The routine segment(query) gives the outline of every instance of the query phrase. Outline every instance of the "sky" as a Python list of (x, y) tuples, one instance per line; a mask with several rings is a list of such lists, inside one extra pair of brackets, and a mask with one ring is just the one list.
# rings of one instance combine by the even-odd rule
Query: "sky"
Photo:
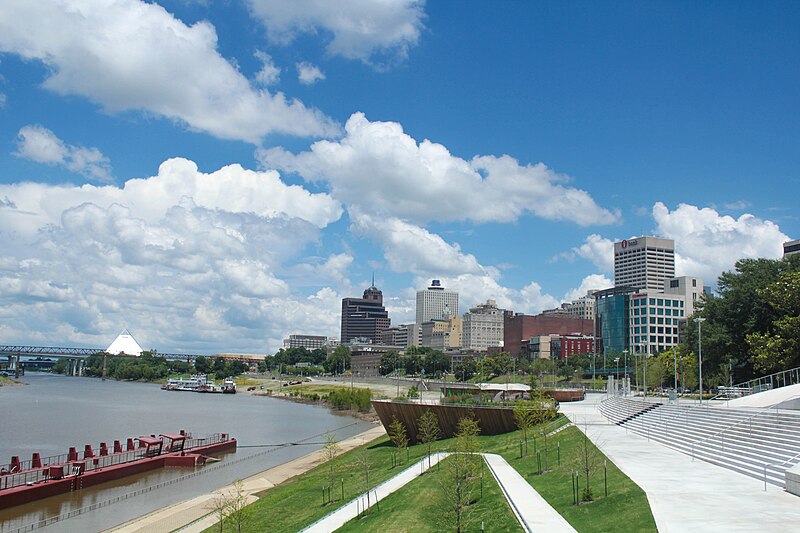
[(743, 257), (780, 258), (784, 241), (800, 238), (800, 5), (796, 2), (492, 2), (211, 0), (4, 0), (0, 12), (0, 344), (106, 347), (125, 328), (145, 347), (169, 353), (274, 353), (288, 334), (339, 335), (341, 298), (359, 295), (376, 279), (394, 325), (414, 321), (414, 294), (435, 279), (460, 293), (461, 313), (488, 299), (516, 312), (535, 313), (613, 284), (613, 241), (650, 234), (676, 240), (676, 274), (702, 276), (708, 286)]

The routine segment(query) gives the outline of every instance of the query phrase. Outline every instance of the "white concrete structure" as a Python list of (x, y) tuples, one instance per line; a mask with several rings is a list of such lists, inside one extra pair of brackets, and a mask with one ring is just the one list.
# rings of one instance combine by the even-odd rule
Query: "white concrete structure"
[(749, 533), (760, 532), (795, 531), (800, 523), (800, 508), (797, 497), (772, 484), (765, 490), (763, 482), (748, 476), (699, 460), (693, 461), (690, 456), (647, 439), (608, 421), (597, 409), (597, 404), (606, 395), (588, 394), (586, 401), (561, 403), (560, 408), (601, 450), (615, 465), (645, 491), (659, 532), (668, 533), (703, 531)]
[(143, 350), (127, 329), (124, 329), (108, 347), (105, 351), (110, 354), (115, 355), (123, 354), (137, 356), (141, 356)]
[(285, 349), (296, 348), (305, 348), (310, 351), (317, 349), (324, 348), (329, 340), (327, 336), (296, 334), (292, 334), (286, 339), (284, 339), (283, 344)]
[(449, 290), (442, 287), (439, 280), (432, 280), (431, 284), (427, 289), (416, 292), (416, 324), (420, 325), (425, 322), (435, 319), (448, 318), (458, 314), (459, 296), (456, 291)]
[(494, 300), (487, 300), (486, 303), (479, 304), (463, 315), (462, 332), (462, 348), (465, 350), (481, 352), (486, 351), (489, 347), (502, 346), (504, 330), (503, 310), (498, 308)]
[(615, 287), (627, 286), (643, 290), (650, 290), (659, 291), (663, 290), (664, 281), (675, 276), (674, 240), (659, 238), (651, 236), (643, 236), (634, 239), (624, 240), (614, 244), (614, 279)]
[(704, 292), (703, 279), (698, 277), (685, 276), (671, 278), (664, 281), (663, 293), (671, 295), (679, 295), (683, 297), (685, 302), (685, 317), (693, 315), (695, 303), (700, 299)]

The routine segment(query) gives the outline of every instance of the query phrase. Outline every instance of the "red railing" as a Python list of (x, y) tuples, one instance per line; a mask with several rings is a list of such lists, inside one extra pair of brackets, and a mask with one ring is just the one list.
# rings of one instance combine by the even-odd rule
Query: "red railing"
[[(77, 461), (69, 461), (69, 454), (63, 454), (41, 458), (41, 467), (33, 468), (32, 460), (20, 461), (18, 469), (11, 473), (11, 464), (0, 466), (8, 473), (0, 474), (0, 491), (29, 484), (34, 484), (50, 479), (50, 466), (61, 466), (64, 470), (62, 476), (67, 477), (75, 474), (75, 462), (84, 463), (83, 473), (140, 460), (147, 456), (147, 446), (142, 446), (132, 450), (86, 458), (82, 458), (83, 452), (79, 452)], [(217, 433), (200, 437), (192, 437), (189, 433), (184, 443), (183, 451), (189, 451), (194, 449), (217, 444), (230, 440), (230, 435), (221, 433)], [(165, 441), (159, 456), (170, 452), (168, 445), (168, 439), (161, 439)]]

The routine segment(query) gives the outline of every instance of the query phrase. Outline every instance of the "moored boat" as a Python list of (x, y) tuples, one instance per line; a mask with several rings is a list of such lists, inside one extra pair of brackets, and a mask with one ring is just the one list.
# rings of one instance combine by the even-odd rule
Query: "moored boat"
[(116, 480), (135, 474), (167, 466), (192, 467), (204, 464), (208, 455), (236, 450), (237, 440), (224, 433), (199, 438), (182, 431), (178, 434), (161, 434), (158, 438), (153, 435), (127, 439), (125, 450), (118, 439), (111, 450), (102, 442), (96, 454), (91, 445), (86, 445), (81, 455), (73, 446), (67, 454), (43, 458), (36, 452), (30, 461), (20, 461), (19, 457), (14, 456), (9, 464), (0, 466), (0, 509), (6, 508)]
[(228, 377), (223, 381), (222, 388), (222, 394), (236, 394), (236, 386), (235, 382), (232, 377)]

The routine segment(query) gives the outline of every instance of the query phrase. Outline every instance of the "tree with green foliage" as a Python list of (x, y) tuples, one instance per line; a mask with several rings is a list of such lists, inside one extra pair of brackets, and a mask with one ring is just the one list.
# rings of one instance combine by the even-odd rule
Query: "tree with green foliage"
[(334, 350), (332, 354), (327, 358), (323, 364), (326, 372), (331, 373), (345, 373), (343, 372), (351, 367), (351, 352), (348, 346), (339, 345)]
[(451, 359), (442, 352), (438, 350), (432, 350), (424, 356), (423, 363), (423, 368), (426, 375), (435, 377), (436, 376), (440, 376), (449, 370), (451, 363)]
[(776, 317), (768, 331), (750, 333), (747, 337), (747, 341), (754, 355), (754, 366), (756, 370), (765, 373), (771, 373), (800, 366), (800, 271), (789, 271), (781, 274), (775, 282), (757, 292), (775, 312)]
[(195, 369), (198, 373), (205, 374), (211, 373), (213, 370), (213, 363), (209, 357), (203, 356), (199, 356), (195, 358), (194, 365)]
[(442, 433), (437, 415), (431, 410), (427, 410), (417, 419), (417, 439), (426, 446), (428, 458), (429, 468), (431, 464), (432, 447), (433, 443), (440, 438)]
[(495, 365), (494, 374), (499, 375), (507, 374), (511, 372), (515, 364), (514, 360), (509, 353), (505, 352), (500, 352), (494, 356), (494, 361)]
[(443, 521), (441, 525), (443, 530), (461, 532), (466, 528), (468, 520), (468, 512), (474, 490), (477, 468), (482, 457), (475, 454), (478, 450), (478, 443), (477, 438), (480, 432), (478, 422), (472, 418), (464, 417), (459, 420), (454, 449), (447, 462), (447, 475), (442, 478), (442, 494), (445, 506), (442, 516)]
[(514, 419), (518, 429), (522, 430), (523, 434), (524, 448), (524, 455), (528, 456), (528, 430), (534, 426), (537, 422), (539, 417), (538, 411), (534, 409), (528, 404), (520, 403), (519, 405), (515, 406), (513, 411), (514, 415)]
[(400, 354), (394, 350), (389, 350), (382, 355), (380, 360), (379, 373), (382, 375), (388, 375), (393, 373), (396, 371), (404, 368), (402, 363)]
[(499, 369), (494, 357), (487, 355), (478, 361), (477, 366), (478, 371), (483, 377), (483, 378), (488, 380), (499, 375)]
[(387, 433), (390, 439), (395, 446), (399, 456), (402, 457), (403, 453), (402, 452), (407, 448), (409, 441), (405, 425), (394, 416), (389, 426)]
[[(800, 272), (800, 254), (779, 260), (761, 259), (743, 259), (736, 262), (734, 271), (723, 273), (718, 280), (718, 296), (706, 295), (699, 301), (695, 315), (707, 319), (702, 325), (702, 342), (704, 381), (730, 364), (733, 368), (735, 381), (744, 381), (762, 374), (768, 368), (777, 370), (785, 368), (784, 364), (793, 364), (790, 359), (772, 363), (771, 348), (780, 349), (778, 345), (769, 346), (767, 338), (777, 339), (777, 322), (787, 315), (773, 299), (774, 292), (767, 289), (773, 284), (780, 284), (783, 274)], [(698, 327), (694, 317), (689, 317), (682, 347), (686, 351), (697, 351)]]
[(423, 361), (422, 356), (412, 350), (412, 353), (406, 355), (402, 360), (404, 367), (405, 373), (408, 375), (414, 375), (419, 374), (422, 369), (422, 365)]
[(477, 364), (473, 358), (469, 357), (454, 365), (453, 371), (457, 380), (463, 382), (467, 381), (475, 375), (477, 371)]

